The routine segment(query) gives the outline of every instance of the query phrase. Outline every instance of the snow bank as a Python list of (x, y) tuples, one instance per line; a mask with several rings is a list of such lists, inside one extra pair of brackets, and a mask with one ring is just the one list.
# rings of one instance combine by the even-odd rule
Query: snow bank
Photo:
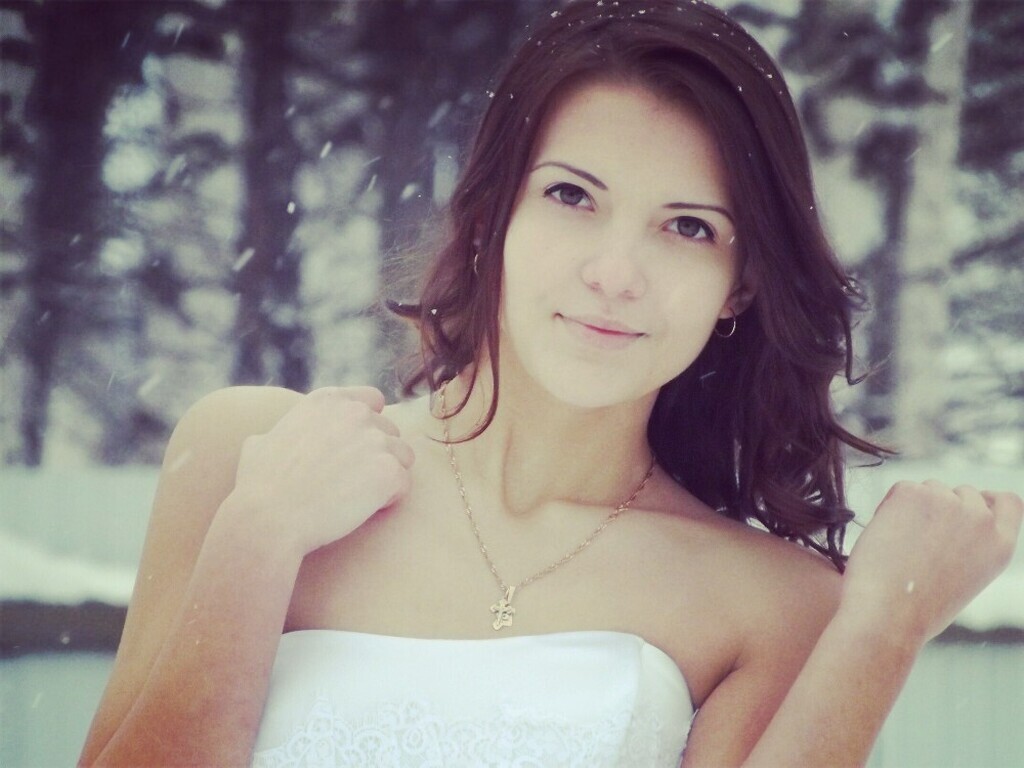
[(0, 571), (0, 600), (30, 600), (43, 603), (74, 604), (89, 601), (97, 601), (115, 605), (126, 605), (131, 595), (135, 577), (134, 569), (123, 566), (101, 564), (70, 556), (54, 553), (34, 543), (0, 531), (0, 562), (4, 563)]
[[(974, 599), (958, 617), (955, 623), (976, 631), (990, 630), (1002, 627), (1015, 627), (1024, 629), (1024, 569), (1015, 563), (995, 581)], [(1019, 547), (1024, 547), (1024, 542)]]

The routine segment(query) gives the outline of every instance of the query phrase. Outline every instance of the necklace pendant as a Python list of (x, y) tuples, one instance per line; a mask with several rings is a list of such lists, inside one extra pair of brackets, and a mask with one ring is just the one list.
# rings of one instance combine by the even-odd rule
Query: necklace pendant
[(511, 586), (506, 589), (505, 596), (496, 603), (490, 607), (490, 611), (496, 616), (492, 626), (496, 632), (504, 627), (511, 627), (513, 622), (513, 617), (516, 611), (511, 603), (516, 587)]

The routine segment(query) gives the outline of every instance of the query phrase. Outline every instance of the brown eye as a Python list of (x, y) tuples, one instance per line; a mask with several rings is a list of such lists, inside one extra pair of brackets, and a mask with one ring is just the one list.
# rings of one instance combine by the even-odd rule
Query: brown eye
[(671, 227), (672, 231), (684, 237), (692, 239), (706, 239), (714, 242), (714, 236), (713, 232), (708, 224), (699, 218), (685, 216), (674, 219)]
[(566, 205), (575, 207), (578, 206), (588, 198), (587, 194), (583, 189), (576, 185), (568, 183), (561, 183), (548, 188), (545, 193), (546, 196), (553, 197), (561, 203)]

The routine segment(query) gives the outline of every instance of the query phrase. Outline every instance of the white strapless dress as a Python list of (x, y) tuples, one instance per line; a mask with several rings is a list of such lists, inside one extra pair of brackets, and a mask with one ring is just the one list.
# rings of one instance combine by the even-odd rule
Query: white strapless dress
[(622, 766), (673, 768), (679, 765), (693, 715), (692, 699), (680, 670), (664, 652), (635, 635), (610, 631), (585, 631), (477, 640), (419, 639), (329, 630), (305, 630), (283, 634), (272, 673), (267, 701), (255, 748), (253, 766), (329, 766), (427, 768)]

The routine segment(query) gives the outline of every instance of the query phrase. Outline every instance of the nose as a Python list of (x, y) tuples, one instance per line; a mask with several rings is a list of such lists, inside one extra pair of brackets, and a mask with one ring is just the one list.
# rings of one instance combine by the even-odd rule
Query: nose
[(635, 245), (607, 243), (582, 264), (580, 275), (583, 281), (592, 290), (603, 294), (609, 298), (636, 299), (643, 295), (646, 289), (646, 279), (637, 262)]

